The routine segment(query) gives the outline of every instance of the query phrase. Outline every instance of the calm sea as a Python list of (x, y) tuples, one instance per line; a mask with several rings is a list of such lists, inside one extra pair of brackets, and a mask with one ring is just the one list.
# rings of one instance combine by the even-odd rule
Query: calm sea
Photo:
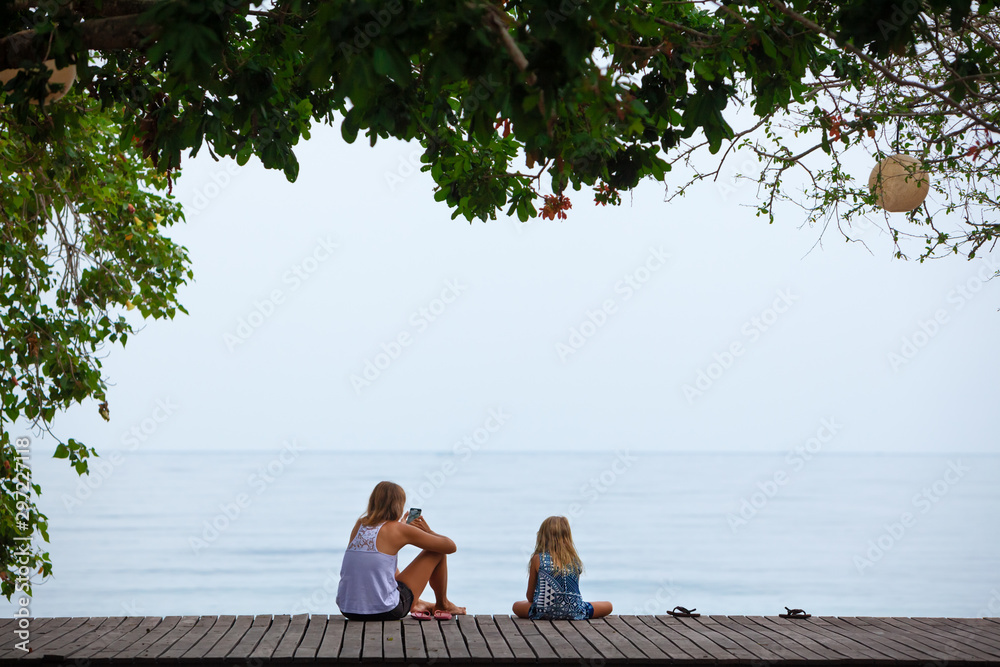
[[(787, 605), (823, 615), (1000, 616), (1000, 455), (910, 455), (658, 453), (622, 449), (596, 453), (462, 451), (437, 454), (308, 452), (291, 447), (269, 452), (105, 452), (88, 481), (75, 476), (64, 462), (36, 456), (31, 465), (44, 493), (39, 502), (49, 518), (54, 576), (36, 586), (31, 608), (35, 616), (338, 613), (334, 600), (342, 554), (350, 531), (375, 482), (386, 478), (402, 484), (434, 530), (455, 539), (459, 551), (449, 558), (450, 597), (473, 613), (509, 613), (511, 603), (525, 594), (527, 561), (540, 520), (554, 514), (568, 515), (585, 569), (580, 585), (586, 599), (611, 600), (617, 613), (662, 613), (678, 604), (711, 614), (777, 614)], [(412, 547), (401, 552), (401, 565), (416, 554)]]

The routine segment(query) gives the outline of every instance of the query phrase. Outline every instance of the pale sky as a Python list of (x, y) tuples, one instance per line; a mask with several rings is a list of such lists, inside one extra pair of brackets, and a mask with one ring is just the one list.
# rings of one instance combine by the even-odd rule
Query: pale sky
[[(821, 230), (802, 226), (802, 212), (787, 206), (772, 226), (754, 215), (755, 186), (702, 183), (682, 200), (664, 204), (664, 185), (647, 180), (618, 207), (595, 207), (590, 190), (570, 193), (574, 205), (566, 221), (467, 223), (433, 200), (433, 181), (413, 167), (420, 149), (397, 142), (344, 144), (338, 128), (316, 128), (312, 139), (299, 145), (300, 177), (295, 185), (256, 163), (213, 162), (207, 151), (187, 162), (175, 192), (186, 207), (188, 222), (170, 233), (190, 250), (195, 278), (180, 294), (191, 315), (151, 323), (105, 359), (111, 420), (105, 423), (94, 401), (57, 418), (54, 429), (98, 448), (278, 450), (290, 436), (309, 449), (443, 451), (488, 425), (492, 410), (505, 415), (501, 446), (508, 449), (604, 450), (623, 444), (638, 450), (789, 451), (836, 422), (837, 434), (828, 451), (999, 451), (995, 422), (999, 282), (982, 283), (1000, 264), (997, 254), (970, 262), (958, 257), (923, 264), (892, 259), (892, 244), (875, 223), (859, 232), (868, 249), (829, 230), (815, 249)], [(871, 165), (859, 163), (856, 177), (866, 182)], [(55, 445), (37, 442), (36, 456)]]

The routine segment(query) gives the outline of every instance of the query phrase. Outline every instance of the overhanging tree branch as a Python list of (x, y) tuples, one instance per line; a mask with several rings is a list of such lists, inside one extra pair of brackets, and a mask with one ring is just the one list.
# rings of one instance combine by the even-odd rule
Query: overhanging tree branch
[[(993, 132), (1000, 133), (1000, 127), (983, 118), (971, 110), (954, 101), (944, 86), (930, 86), (917, 81), (903, 79), (850, 43), (844, 43), (837, 46), (861, 60), (879, 72), (894, 84), (904, 88), (914, 88), (922, 90), (934, 96), (944, 105), (955, 109), (961, 114), (973, 120), (983, 128)], [(836, 34), (788, 7), (782, 0), (769, 0), (771, 5), (787, 16), (816, 34), (822, 35), (836, 42)]]
[[(79, 25), (81, 43), (86, 50), (115, 50), (141, 48), (146, 38), (153, 33), (153, 26), (140, 23), (140, 14), (133, 14), (85, 21)], [(4, 37), (0, 41), (0, 69), (17, 68), (26, 62), (36, 62), (48, 56), (47, 43), (37, 40), (35, 30), (26, 30)]]
[[(76, 0), (69, 5), (73, 11), (87, 18), (103, 18), (136, 14), (140, 14), (150, 9), (164, 0)], [(13, 11), (19, 12), (37, 8), (42, 4), (37, 0), (15, 0), (11, 3)]]

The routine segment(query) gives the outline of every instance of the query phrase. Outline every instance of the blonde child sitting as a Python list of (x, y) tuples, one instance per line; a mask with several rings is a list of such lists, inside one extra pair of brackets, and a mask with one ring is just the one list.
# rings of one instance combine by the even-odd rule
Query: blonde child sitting
[(574, 545), (568, 519), (561, 516), (551, 516), (543, 521), (537, 533), (536, 544), (529, 566), (527, 599), (513, 603), (513, 611), (519, 618), (562, 620), (581, 620), (606, 616), (612, 612), (612, 602), (602, 601), (588, 602), (583, 600), (579, 590), (579, 576), (584, 569)]

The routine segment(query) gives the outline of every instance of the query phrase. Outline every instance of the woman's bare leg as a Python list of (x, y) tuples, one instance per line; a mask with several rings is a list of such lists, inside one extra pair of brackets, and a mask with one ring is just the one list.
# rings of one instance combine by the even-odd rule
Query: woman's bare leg
[(447, 597), (447, 586), (448, 580), (447, 561), (447, 557), (443, 555), (440, 562), (433, 572), (429, 580), (429, 584), (436, 596), (436, 600), (434, 606), (435, 610), (445, 611), (454, 615), (466, 614), (466, 607), (459, 607), (450, 601)]
[(529, 612), (531, 603), (525, 600), (514, 602), (512, 609), (515, 615), (525, 619), (529, 618)]
[(457, 607), (447, 597), (447, 560), (444, 554), (423, 550), (405, 569), (396, 576), (397, 580), (406, 584), (414, 593), (414, 602), (410, 610), (425, 610), (425, 603), (419, 599), (424, 590), (429, 584), (435, 595), (435, 602), (432, 609), (447, 611), (453, 614), (465, 614), (465, 607)]

